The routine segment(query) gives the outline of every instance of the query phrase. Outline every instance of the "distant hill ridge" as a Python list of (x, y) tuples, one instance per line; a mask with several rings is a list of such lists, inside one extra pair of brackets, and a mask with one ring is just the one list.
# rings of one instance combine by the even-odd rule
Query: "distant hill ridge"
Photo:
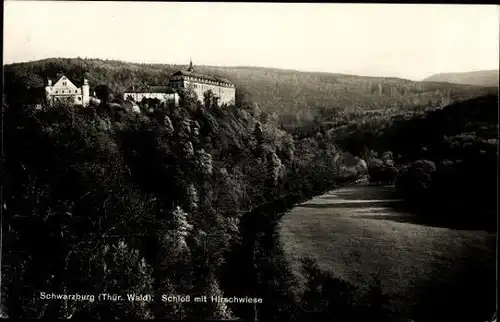
[(423, 80), (429, 82), (444, 82), (449, 83), (470, 85), (487, 86), (492, 86), (499, 87), (499, 70), (482, 70), (478, 71), (455, 73), (446, 73), (436, 74), (429, 77)]
[[(238, 104), (248, 103), (257, 104), (265, 111), (274, 112), (294, 118), (300, 115), (308, 118), (319, 108), (333, 108), (345, 110), (365, 110), (390, 108), (400, 108), (411, 109), (416, 106), (439, 105), (445, 102), (470, 98), (484, 94), (485, 89), (474, 86), (431, 82), (418, 82), (404, 79), (299, 71), (259, 67), (227, 67), (197, 66), (195, 61), (195, 69), (201, 73), (216, 75), (227, 79), (234, 83), (237, 89), (236, 98)], [(85, 76), (89, 80), (90, 86), (107, 85), (114, 93), (122, 93), (132, 86), (165, 85), (173, 72), (186, 68), (188, 65), (166, 64), (134, 63), (112, 60), (72, 58), (51, 58), (30, 62), (9, 64), (4, 67), (5, 91), (6, 95), (21, 95), (24, 87), (38, 87), (43, 86), (46, 77), (56, 78), (59, 72), (63, 72), (71, 79), (77, 81)]]

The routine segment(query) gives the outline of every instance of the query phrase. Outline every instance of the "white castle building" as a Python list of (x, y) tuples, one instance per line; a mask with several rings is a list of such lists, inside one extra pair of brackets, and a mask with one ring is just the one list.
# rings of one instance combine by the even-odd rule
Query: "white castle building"
[(75, 86), (65, 75), (62, 75), (57, 82), (53, 86), (51, 80), (49, 79), (45, 88), (46, 97), (49, 102), (62, 101), (69, 101), (76, 105), (80, 105), (85, 107), (89, 105), (91, 97), (90, 96), (90, 90), (87, 78), (83, 80), (83, 85), (80, 87)]
[(219, 105), (224, 104), (231, 105), (235, 103), (235, 85), (228, 80), (219, 77), (196, 73), (194, 69), (192, 61), (191, 61), (188, 69), (179, 71), (172, 74), (170, 78), (170, 86), (174, 89), (183, 89), (192, 88), (197, 95), (199, 101), (203, 102), (204, 98), (204, 93), (211, 90), (216, 98)]
[(139, 103), (144, 99), (158, 99), (162, 103), (169, 102), (173, 102), (177, 107), (179, 103), (179, 95), (176, 93), (172, 93), (167, 87), (159, 86), (151, 86), (146, 89), (136, 90), (134, 87), (128, 91), (123, 94), (123, 100), (127, 100)]

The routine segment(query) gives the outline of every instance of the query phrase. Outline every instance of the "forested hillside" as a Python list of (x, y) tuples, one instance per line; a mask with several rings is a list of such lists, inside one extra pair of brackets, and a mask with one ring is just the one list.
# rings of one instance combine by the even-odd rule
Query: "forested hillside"
[(499, 83), (499, 70), (485, 70), (483, 71), (478, 71), (459, 73), (446, 73), (433, 75), (423, 80), (426, 82), (441, 82), (472, 85), (485, 86), (498, 87)]
[[(306, 122), (319, 115), (319, 109), (334, 109), (338, 111), (381, 110), (392, 108), (406, 111), (426, 107), (439, 107), (454, 101), (475, 97), (490, 90), (472, 86), (429, 82), (416, 82), (403, 79), (370, 77), (324, 73), (317, 73), (253, 67), (216, 67), (194, 66), (201, 73), (215, 74), (228, 79), (237, 86), (237, 102), (257, 104), (266, 112), (276, 112), (284, 124), (292, 126)], [(92, 91), (98, 86), (107, 85), (117, 98), (131, 86), (166, 85), (170, 74), (187, 66), (159, 64), (142, 64), (96, 59), (70, 59), (54, 58), (25, 63), (13, 64), (5, 66), (5, 92), (13, 98), (25, 98), (26, 88), (43, 86), (46, 77), (56, 78), (60, 71), (76, 82), (80, 82), (84, 75), (89, 79)]]
[[(299, 288), (284, 259), (276, 228), (281, 215), (294, 204), (364, 174), (363, 169), (349, 164), (352, 157), (339, 151), (332, 139), (319, 135), (298, 139), (279, 129), (277, 119), (258, 109), (241, 107), (221, 109), (207, 101), (204, 106), (183, 100), (179, 108), (160, 107), (148, 115), (105, 109), (84, 109), (63, 105), (38, 109), (4, 104), (3, 225), (2, 313), (14, 318), (89, 318), (168, 318), (181, 319), (234, 318), (271, 320), (321, 321), (338, 317), (368, 321), (380, 308), (363, 300), (367, 294), (346, 283), (320, 271), (313, 262), (306, 260), (303, 266), (309, 281), (305, 289)], [(63, 294), (153, 294), (155, 302), (118, 301), (54, 301), (41, 298), (41, 292)], [(261, 304), (195, 303), (192, 298), (199, 295), (263, 299)], [(162, 302), (162, 295), (191, 295), (191, 302)]]
[(335, 138), (341, 148), (363, 158), (368, 161), (370, 174), (373, 181), (395, 182), (399, 194), (408, 201), (411, 209), (418, 209), (433, 220), (468, 228), (477, 227), (496, 231), (497, 174), (498, 146), (498, 95), (489, 95), (449, 105), (442, 109), (419, 114), (373, 119), (368, 118), (331, 131), (329, 135)]

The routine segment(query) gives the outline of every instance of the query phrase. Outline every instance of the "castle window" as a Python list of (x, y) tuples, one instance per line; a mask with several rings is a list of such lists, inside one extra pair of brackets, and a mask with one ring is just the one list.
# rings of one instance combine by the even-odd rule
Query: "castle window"
[(64, 80), (63, 85), (64, 86), (68, 85), (67, 84)]
[(78, 99), (80, 102), (82, 98), (80, 97), (78, 97)]

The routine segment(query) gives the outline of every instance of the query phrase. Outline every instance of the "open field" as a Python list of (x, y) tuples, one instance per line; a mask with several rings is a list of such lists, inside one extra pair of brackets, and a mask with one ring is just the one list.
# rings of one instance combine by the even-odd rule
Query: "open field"
[(469, 311), (479, 313), (494, 301), (495, 283), (495, 234), (479, 231), (457, 230), (413, 223), (413, 215), (398, 213), (389, 207), (390, 203), (397, 201), (389, 199), (391, 187), (355, 186), (331, 192), (311, 200), (295, 208), (282, 219), (281, 234), (287, 254), (297, 272), (299, 258), (309, 256), (317, 260), (321, 268), (330, 271), (336, 276), (347, 280), (356, 285), (370, 284), (374, 276), (380, 279), (384, 293), (389, 295), (392, 309), (423, 319), (442, 317), (459, 317)]

